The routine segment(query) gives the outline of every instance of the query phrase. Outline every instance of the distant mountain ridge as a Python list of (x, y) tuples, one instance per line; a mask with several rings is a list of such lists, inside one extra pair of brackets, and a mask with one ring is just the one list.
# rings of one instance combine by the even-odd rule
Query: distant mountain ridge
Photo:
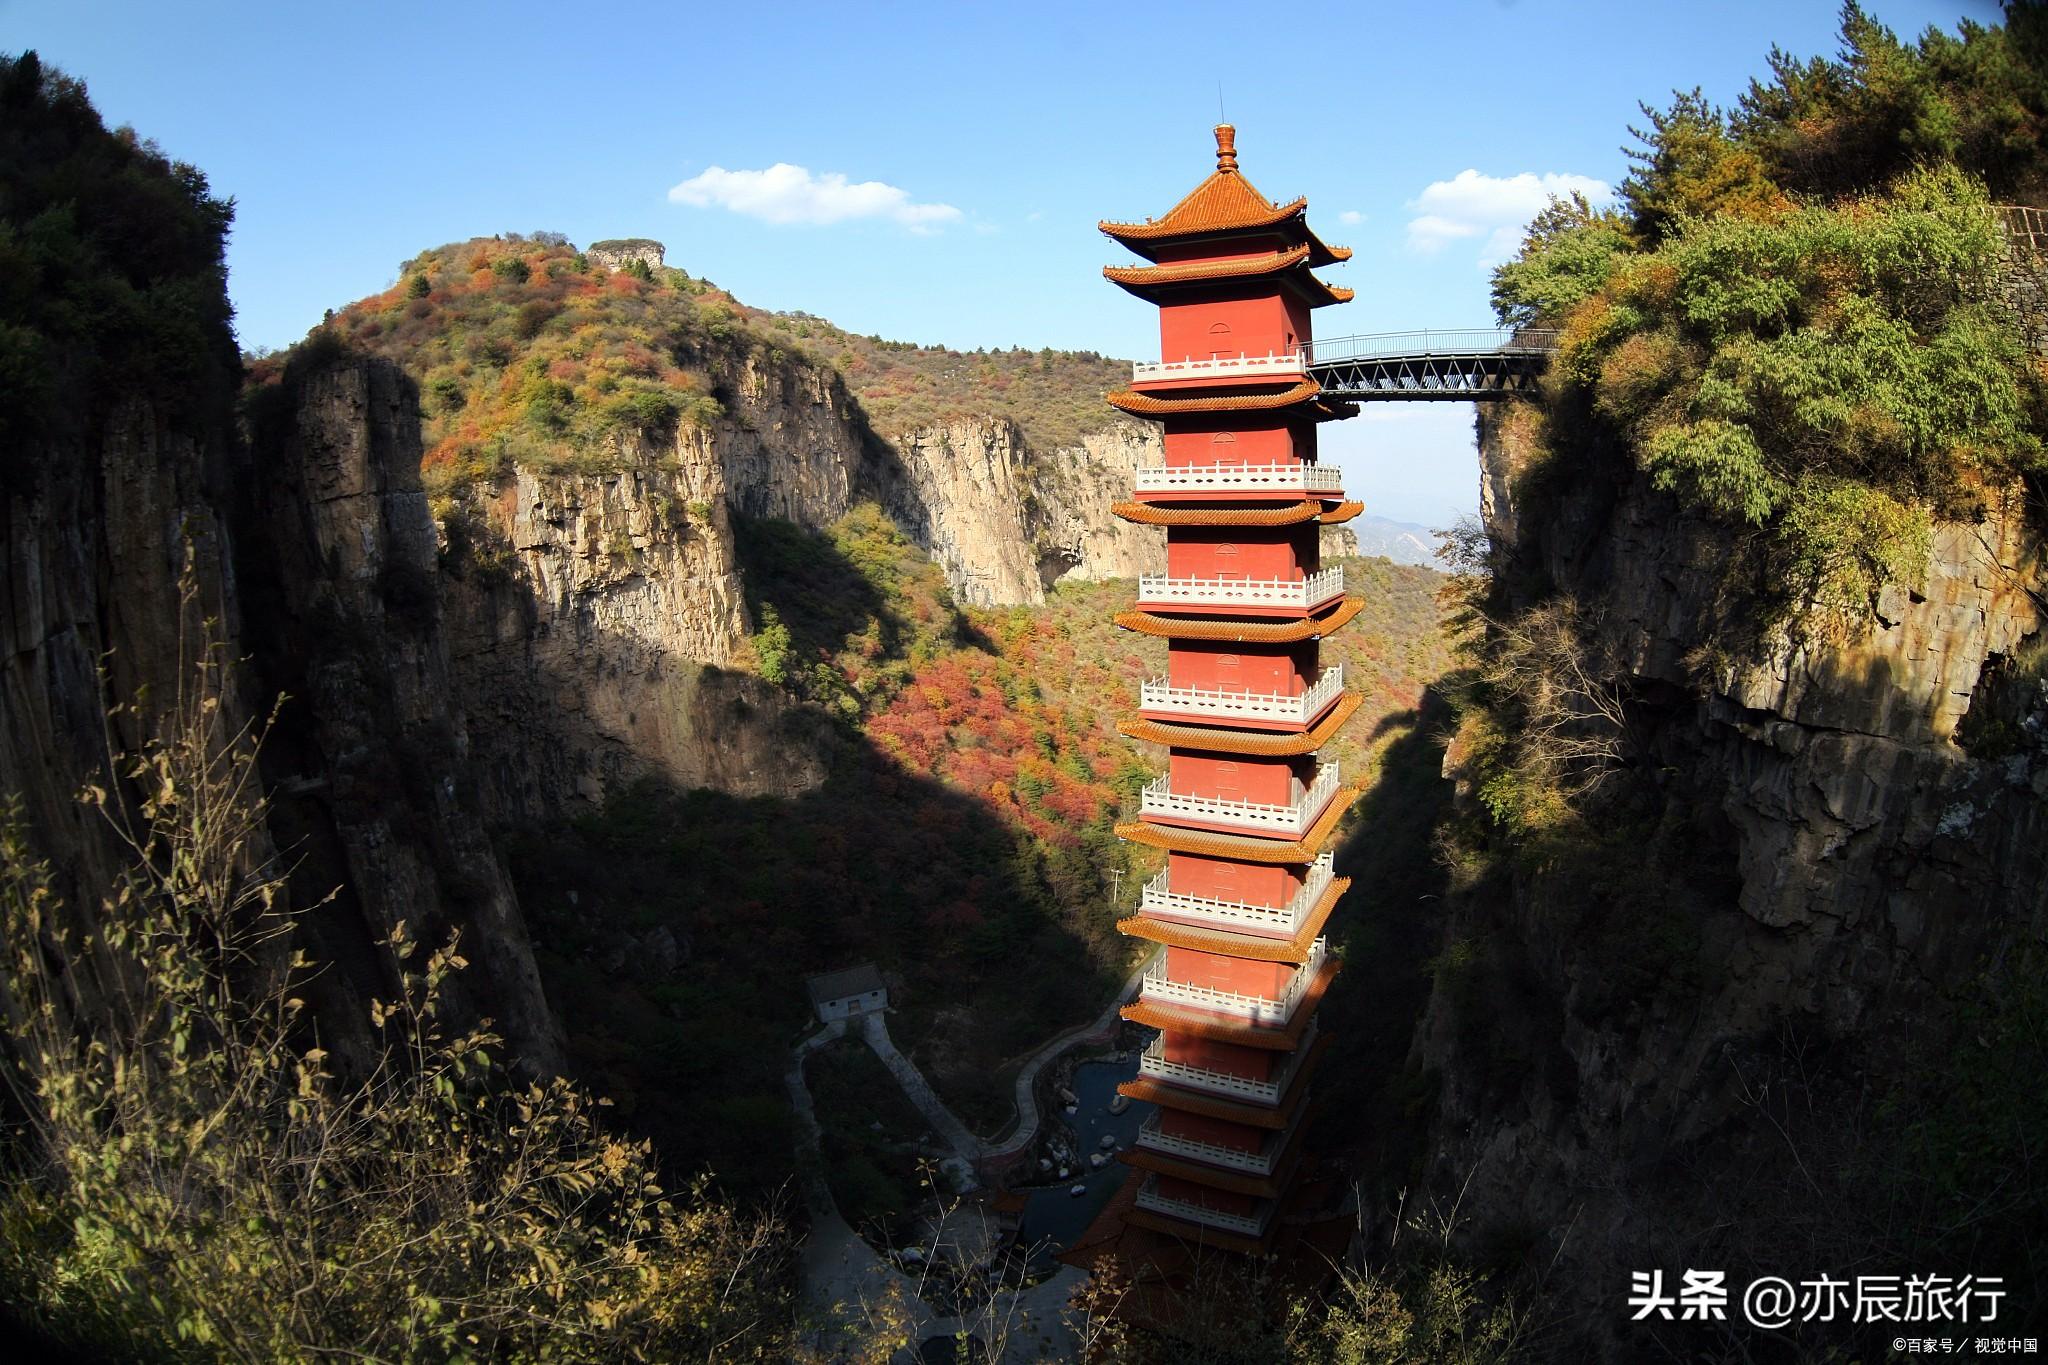
[(1360, 555), (1385, 557), (1395, 563), (1430, 568), (1436, 568), (1437, 531), (1426, 526), (1366, 514), (1349, 523)]

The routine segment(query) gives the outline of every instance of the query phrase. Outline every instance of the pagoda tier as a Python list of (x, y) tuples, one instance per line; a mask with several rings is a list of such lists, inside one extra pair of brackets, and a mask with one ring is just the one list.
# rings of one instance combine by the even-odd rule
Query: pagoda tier
[(1312, 273), (1349, 257), (1307, 228), (1305, 202), (1271, 203), (1239, 174), (1231, 128), (1217, 129), (1217, 170), (1160, 220), (1101, 227), (1151, 264), (1106, 268), (1106, 278), (1160, 308), (1161, 361), (1135, 367), (1131, 386), (1109, 395), (1111, 405), (1163, 427), (1163, 461), (1135, 472), (1132, 501), (1117, 504), (1118, 516), (1166, 530), (1165, 572), (1140, 576), (1134, 608), (1115, 617), (1120, 626), (1168, 640), (1166, 672), (1143, 683), (1123, 733), (1168, 747), (1167, 771), (1142, 792), (1137, 820), (1118, 826), (1119, 836), (1167, 854), (1120, 931), (1158, 947), (1124, 1019), (1160, 1030), (1123, 1093), (1158, 1106), (1124, 1159), (1140, 1182), (1125, 1215), (1129, 1224), (1209, 1244), (1254, 1251), (1270, 1243), (1300, 1165), (1310, 1075), (1323, 1046), (1314, 1018), (1338, 966), (1323, 932), (1349, 881), (1335, 876), (1327, 846), (1357, 791), (1315, 753), (1358, 708), (1339, 667), (1322, 667), (1318, 642), (1360, 610), (1337, 569), (1320, 563), (1320, 528), (1357, 515), (1336, 471), (1316, 464), (1317, 425), (1356, 410), (1327, 400), (1304, 366), (1312, 310), (1350, 298)]

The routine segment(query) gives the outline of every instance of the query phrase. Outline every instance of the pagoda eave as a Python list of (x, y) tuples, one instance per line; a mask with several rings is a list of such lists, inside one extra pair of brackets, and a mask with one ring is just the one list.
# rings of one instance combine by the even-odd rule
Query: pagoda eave
[(1266, 938), (1137, 915), (1118, 921), (1117, 930), (1126, 935), (1166, 945), (1254, 960), (1303, 964), (1310, 959), (1315, 941), (1335, 906), (1351, 885), (1350, 878), (1333, 878), (1292, 939)]
[(1326, 955), (1283, 1027), (1274, 1028), (1243, 1022), (1223, 1014), (1186, 1007), (1151, 1003), (1142, 997), (1119, 1010), (1122, 1019), (1156, 1028), (1268, 1051), (1289, 1051), (1297, 1047), (1329, 984), (1339, 969), (1339, 959)]
[(1271, 1176), (1259, 1176), (1161, 1152), (1140, 1145), (1118, 1152), (1119, 1161), (1136, 1169), (1255, 1198), (1276, 1199), (1283, 1194), (1301, 1160), (1303, 1125), (1297, 1125), (1285, 1136), (1285, 1150), (1274, 1164)]
[(1269, 1220), (1265, 1231), (1255, 1238), (1220, 1230), (1198, 1222), (1156, 1213), (1141, 1207), (1133, 1207), (1125, 1218), (1130, 1224), (1197, 1244), (1247, 1255), (1262, 1254), (1271, 1243), (1275, 1231), (1274, 1220)]
[(1312, 1076), (1333, 1042), (1333, 1035), (1319, 1034), (1297, 1067), (1278, 1103), (1270, 1106), (1234, 1100), (1142, 1075), (1118, 1085), (1118, 1093), (1133, 1100), (1262, 1129), (1279, 1130), (1289, 1126), (1306, 1102)]
[(1261, 733), (1215, 727), (1179, 724), (1143, 717), (1118, 723), (1119, 734), (1145, 742), (1204, 751), (1266, 757), (1292, 757), (1311, 753), (1332, 739), (1363, 703), (1358, 693), (1339, 692), (1328, 709), (1307, 729), (1291, 732), (1272, 730)]
[(1320, 639), (1349, 623), (1364, 607), (1363, 598), (1346, 596), (1336, 608), (1326, 614), (1283, 623), (1204, 619), (1183, 619), (1134, 610), (1117, 613), (1112, 620), (1120, 627), (1138, 633), (1166, 638), (1241, 643), (1285, 644)]
[[(1236, 602), (1228, 604), (1227, 609), (1233, 616), (1286, 621), (1313, 619), (1317, 614), (1326, 610), (1338, 597), (1334, 595), (1306, 605), (1267, 605)], [(1149, 614), (1166, 612), (1183, 613), (1191, 620), (1215, 620), (1213, 617), (1193, 615), (1200, 609), (1186, 603), (1157, 599), (1148, 600), (1141, 597), (1138, 601), (1138, 609)]]
[[(1159, 526), (1284, 526), (1316, 521), (1331, 525), (1348, 520), (1362, 512), (1362, 503), (1342, 503), (1326, 507), (1327, 499), (1310, 499), (1270, 508), (1164, 506), (1142, 501), (1123, 501), (1111, 505), (1112, 514), (1131, 523)], [(1216, 500), (1242, 501), (1243, 495), (1217, 494)], [(1192, 500), (1181, 494), (1176, 494), (1176, 501)]]
[[(1243, 374), (1172, 374), (1162, 377), (1133, 380), (1128, 387), (1130, 391), (1149, 396), (1158, 396), (1185, 391), (1198, 396), (1205, 391), (1232, 391), (1244, 385), (1248, 377)], [(1281, 369), (1261, 369), (1255, 377), (1260, 382), (1287, 382), (1298, 383), (1309, 376), (1305, 365), (1295, 365), (1292, 371)], [(1270, 357), (1275, 365), (1291, 358), (1286, 356)]]
[(1319, 517), (1320, 522), (1325, 525), (1341, 524), (1352, 520), (1362, 514), (1365, 505), (1359, 501), (1344, 501), (1323, 511)]
[[(1165, 489), (1134, 492), (1134, 505), (1156, 507), (1162, 511), (1174, 511), (1179, 504), (1189, 504), (1185, 511), (1214, 513), (1238, 510), (1235, 505), (1271, 503), (1289, 507), (1303, 496), (1299, 489), (1254, 489), (1235, 490)], [(1191, 516), (1185, 520), (1154, 523), (1164, 525), (1255, 525), (1288, 523), (1239, 522), (1225, 521), (1210, 522)], [(1341, 490), (1331, 490), (1327, 496), (1341, 497)], [(1267, 507), (1244, 509), (1262, 513)], [(1218, 503), (1230, 505), (1219, 508), (1210, 506)]]
[(1114, 833), (1128, 841), (1172, 852), (1265, 864), (1306, 864), (1314, 861), (1359, 793), (1354, 787), (1341, 787), (1305, 837), (1294, 841), (1215, 833), (1151, 823), (1147, 821), (1116, 824)]
[(1104, 276), (1132, 295), (1155, 304), (1167, 304), (1186, 291), (1215, 289), (1241, 283), (1252, 284), (1264, 278), (1272, 278), (1295, 294), (1310, 308), (1319, 308), (1348, 302), (1355, 298), (1355, 291), (1347, 287), (1331, 285), (1313, 274), (1304, 260), (1280, 269), (1184, 276), (1164, 279), (1122, 278), (1111, 272), (1144, 270), (1169, 271), (1175, 267), (1104, 267)]
[(1102, 272), (1105, 278), (1135, 292), (1137, 287), (1208, 283), (1239, 279), (1257, 279), (1304, 267), (1310, 253), (1306, 243), (1291, 248), (1253, 255), (1233, 256), (1207, 260), (1142, 266), (1104, 266)]
[(1321, 392), (1319, 384), (1312, 378), (1305, 377), (1282, 389), (1249, 393), (1235, 392), (1180, 398), (1163, 398), (1127, 387), (1107, 394), (1107, 401), (1120, 410), (1135, 416), (1164, 417), (1200, 413), (1271, 411), (1319, 402)]
[(1305, 215), (1308, 201), (1304, 196), (1279, 206), (1259, 199), (1243, 202), (1257, 194), (1238, 177), (1238, 188), (1251, 194), (1239, 194), (1237, 204), (1202, 204), (1201, 199), (1232, 188), (1213, 175), (1162, 218), (1135, 224), (1099, 220), (1098, 230), (1140, 255), (1150, 258), (1164, 245), (1221, 238), (1277, 228)]

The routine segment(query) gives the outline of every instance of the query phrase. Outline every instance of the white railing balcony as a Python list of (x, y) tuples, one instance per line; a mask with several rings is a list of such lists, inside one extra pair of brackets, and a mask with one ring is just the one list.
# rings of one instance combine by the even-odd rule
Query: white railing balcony
[(1162, 1195), (1157, 1190), (1157, 1176), (1148, 1178), (1140, 1188), (1136, 1200), (1137, 1207), (1225, 1230), (1239, 1232), (1256, 1237), (1262, 1234), (1271, 1207), (1264, 1208), (1260, 1215), (1252, 1217), (1230, 1213)]
[(1191, 495), (1238, 492), (1288, 494), (1300, 496), (1341, 493), (1343, 472), (1336, 468), (1292, 461), (1283, 463), (1192, 466), (1144, 465), (1135, 470), (1134, 488), (1137, 495)]
[(1164, 1035), (1155, 1039), (1140, 1056), (1139, 1074), (1185, 1087), (1247, 1102), (1277, 1105), (1285, 1094), (1292, 1079), (1316, 1039), (1317, 1025), (1312, 1021), (1307, 1027), (1300, 1041), (1288, 1055), (1283, 1069), (1269, 1080), (1259, 1081), (1166, 1059)]
[(1296, 968), (1278, 998), (1246, 994), (1232, 990), (1176, 981), (1167, 976), (1164, 963), (1156, 963), (1143, 978), (1142, 999), (1156, 1003), (1186, 1006), (1240, 1016), (1259, 1026), (1285, 1026), (1309, 983), (1326, 958), (1326, 940), (1318, 938), (1307, 962)]
[(1333, 854), (1325, 852), (1311, 865), (1306, 880), (1286, 905), (1279, 907), (1174, 893), (1169, 890), (1169, 873), (1163, 870), (1142, 889), (1139, 913), (1145, 917), (1202, 922), (1224, 930), (1292, 937), (1333, 880)]
[(1252, 376), (1297, 376), (1306, 373), (1300, 348), (1292, 348), (1287, 351), (1260, 356), (1245, 354), (1198, 359), (1187, 358), (1177, 361), (1133, 363), (1133, 382)]
[(1262, 835), (1299, 838), (1305, 835), (1340, 787), (1339, 765), (1335, 762), (1319, 766), (1314, 781), (1289, 804), (1279, 805), (1226, 798), (1204, 797), (1177, 793), (1171, 789), (1170, 776), (1157, 778), (1142, 791), (1140, 816), (1224, 825)]
[(1141, 604), (1227, 608), (1246, 607), (1308, 610), (1341, 596), (1344, 589), (1343, 570), (1334, 566), (1299, 579), (1175, 578), (1163, 575), (1141, 575), (1137, 597)]
[(1286, 1135), (1284, 1130), (1270, 1133), (1257, 1151), (1249, 1151), (1179, 1135), (1162, 1132), (1160, 1115), (1155, 1111), (1143, 1124), (1136, 1138), (1136, 1145), (1156, 1151), (1263, 1176), (1272, 1174)]
[(1342, 664), (1324, 670), (1319, 678), (1300, 694), (1280, 694), (1192, 687), (1176, 689), (1165, 679), (1150, 679), (1141, 685), (1141, 709), (1227, 720), (1307, 725), (1338, 695), (1344, 685)]

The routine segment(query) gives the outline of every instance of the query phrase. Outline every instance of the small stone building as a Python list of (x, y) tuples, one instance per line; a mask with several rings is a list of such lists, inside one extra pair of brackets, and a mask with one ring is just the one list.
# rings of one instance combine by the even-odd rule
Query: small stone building
[(819, 1019), (823, 1022), (852, 1018), (868, 1012), (885, 1009), (888, 1003), (886, 987), (877, 968), (871, 963), (807, 978), (807, 989)]
[(613, 239), (592, 243), (583, 253), (590, 262), (608, 271), (616, 271), (636, 260), (643, 262), (650, 269), (662, 269), (665, 261), (665, 248), (663, 243), (650, 239)]

